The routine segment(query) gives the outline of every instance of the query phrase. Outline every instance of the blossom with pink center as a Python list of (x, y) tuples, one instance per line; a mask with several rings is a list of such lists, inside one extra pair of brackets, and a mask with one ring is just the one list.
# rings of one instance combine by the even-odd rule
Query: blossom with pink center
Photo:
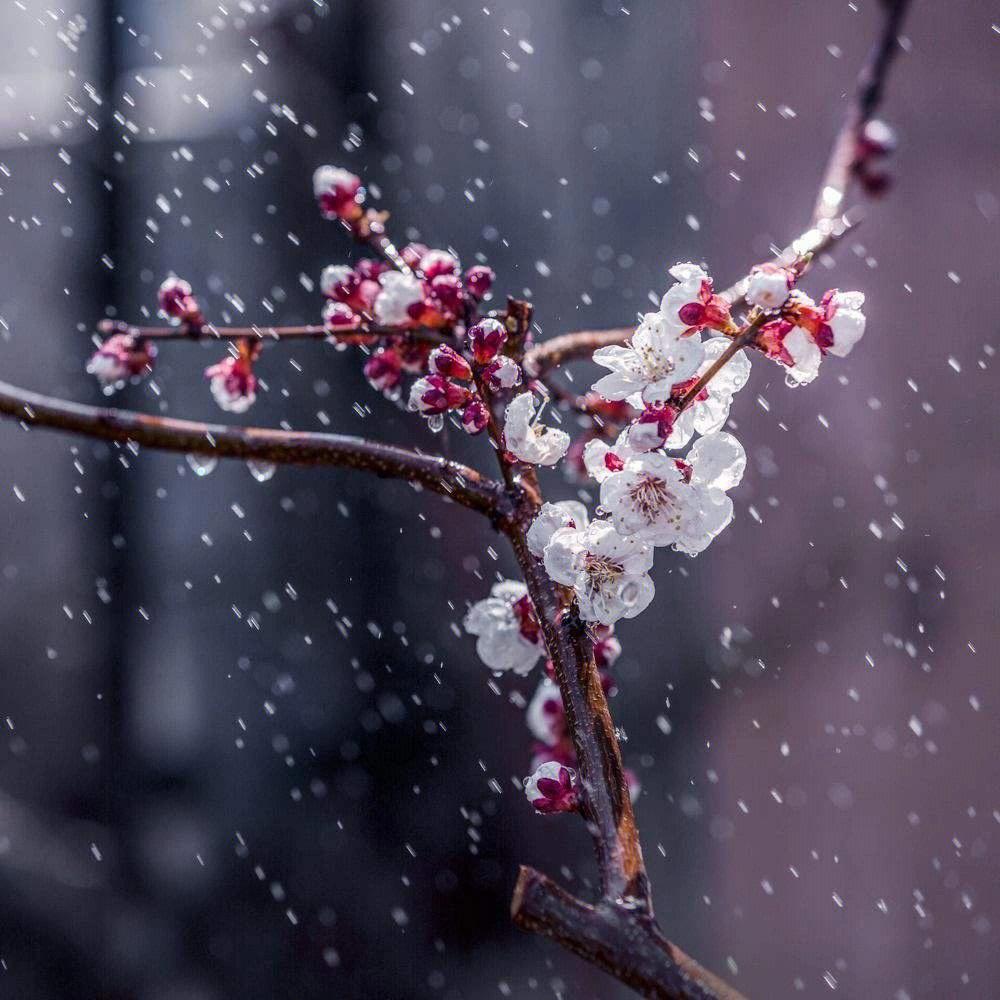
[(546, 571), (555, 582), (574, 589), (581, 616), (585, 619), (609, 626), (622, 618), (631, 618), (641, 613), (650, 603), (654, 594), (654, 585), (648, 574), (653, 562), (653, 549), (637, 536), (626, 537), (620, 534), (611, 522), (599, 519), (582, 528), (561, 528), (554, 533), (545, 548), (543, 558)]
[(787, 319), (779, 319), (764, 325), (757, 331), (754, 344), (768, 356), (780, 362), (787, 370), (786, 380), (793, 385), (807, 384), (817, 377), (822, 357), (822, 351), (810, 330)]
[(484, 319), (470, 327), (467, 333), (467, 338), (475, 360), (479, 365), (484, 365), (493, 360), (499, 353), (507, 339), (507, 331), (503, 324), (494, 319)]
[(472, 370), (468, 362), (451, 347), (446, 345), (440, 345), (431, 352), (428, 363), (431, 372), (445, 377), (468, 381), (472, 376)]
[(471, 398), (468, 390), (439, 375), (432, 374), (419, 379), (412, 384), (409, 400), (409, 409), (426, 416), (438, 415), (466, 405)]
[(752, 305), (767, 310), (779, 309), (787, 299), (796, 279), (795, 273), (789, 268), (773, 263), (765, 263), (752, 268), (747, 281), (746, 299)]
[(553, 760), (543, 764), (525, 780), (524, 789), (526, 797), (536, 811), (548, 814), (575, 811), (579, 804), (579, 794), (576, 787), (576, 771)]
[(688, 332), (710, 328), (721, 331), (726, 330), (730, 324), (730, 304), (723, 298), (713, 292), (712, 278), (699, 266), (691, 263), (681, 263), (670, 268), (669, 273), (677, 282), (663, 295), (660, 306), (660, 313), (671, 326), (678, 327)]
[(564, 528), (584, 528), (589, 522), (589, 516), (586, 507), (577, 501), (544, 502), (525, 534), (529, 552), (540, 558), (553, 534), (558, 530)]
[(224, 410), (237, 413), (245, 412), (255, 401), (258, 382), (252, 370), (252, 361), (242, 353), (239, 357), (229, 356), (205, 370), (204, 374), (210, 381), (210, 390), (217, 404)]
[(676, 549), (693, 555), (703, 550), (732, 519), (733, 505), (726, 492), (736, 486), (742, 477), (746, 462), (745, 452), (737, 440), (726, 432), (698, 438), (685, 463), (661, 452), (651, 452), (630, 460), (621, 471), (605, 479), (601, 486), (601, 505), (609, 511), (618, 532), (625, 537), (636, 537), (654, 546), (671, 545)]
[(373, 305), (374, 317), (377, 323), (382, 326), (405, 328), (415, 325), (410, 313), (410, 307), (423, 302), (423, 286), (418, 278), (411, 274), (397, 271), (386, 271), (379, 279), (380, 289), (374, 299)]
[(86, 371), (97, 378), (106, 391), (120, 387), (130, 378), (144, 373), (152, 364), (156, 354), (156, 348), (150, 341), (138, 339), (131, 333), (116, 333), (103, 342), (87, 362)]
[(570, 440), (569, 435), (563, 431), (542, 425), (535, 420), (535, 401), (531, 392), (522, 392), (505, 407), (504, 440), (507, 450), (520, 461), (548, 466), (556, 463), (566, 454)]
[(474, 265), (465, 271), (464, 280), (465, 286), (470, 295), (479, 300), (483, 299), (492, 289), (495, 279), (495, 274), (490, 267), (483, 265)]
[(364, 199), (364, 194), (359, 177), (345, 169), (329, 165), (318, 167), (313, 175), (313, 190), (323, 217), (329, 219), (339, 219), (349, 222), (356, 221), (362, 214), (361, 203)]
[(504, 355), (499, 355), (483, 367), (483, 376), (488, 386), (497, 391), (505, 390), (513, 388), (520, 384), (522, 379), (521, 367), (512, 359)]
[(548, 677), (544, 677), (541, 681), (526, 709), (525, 721), (529, 730), (537, 741), (551, 748), (566, 736), (565, 714), (562, 698), (557, 684)]
[(585, 445), (583, 457), (584, 465), (589, 476), (599, 483), (614, 473), (621, 471), (628, 460), (640, 452), (631, 445), (631, 428), (626, 428), (614, 443), (610, 444), (600, 439), (591, 440)]
[(465, 616), (463, 624), (467, 632), (477, 636), (476, 650), (480, 658), (489, 669), (496, 671), (511, 671), (519, 675), (527, 675), (544, 651), (538, 623), (523, 583), (512, 581), (501, 581), (493, 586), (489, 597), (473, 604)]
[(170, 276), (163, 281), (158, 291), (158, 306), (162, 315), (179, 323), (185, 323), (193, 327), (204, 326), (204, 318), (189, 283), (175, 276)]
[(489, 411), (486, 405), (479, 399), (473, 399), (464, 410), (462, 416), (462, 427), (469, 434), (479, 434), (487, 427), (489, 420)]
[(702, 360), (703, 354), (700, 336), (672, 323), (662, 313), (647, 313), (642, 318), (629, 344), (608, 346), (594, 351), (593, 358), (595, 363), (610, 370), (610, 374), (602, 376), (592, 388), (605, 399), (616, 401), (639, 395), (645, 403), (663, 403), (671, 397), (674, 385), (687, 379), (694, 374)]
[(399, 384), (401, 377), (401, 362), (398, 352), (391, 348), (380, 348), (373, 353), (364, 366), (364, 374), (371, 385), (379, 391), (386, 392), (393, 389)]

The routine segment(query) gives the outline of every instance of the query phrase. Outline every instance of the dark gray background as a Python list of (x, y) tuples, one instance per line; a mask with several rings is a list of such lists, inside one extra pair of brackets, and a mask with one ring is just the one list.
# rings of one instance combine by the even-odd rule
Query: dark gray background
[[(509, 779), (527, 768), (527, 732), (508, 695), (534, 682), (501, 682), (497, 691), (452, 623), (513, 560), (472, 514), (350, 473), (283, 470), (261, 485), (236, 463), (197, 479), (180, 456), (122, 453), (3, 424), (0, 487), (0, 996), (41, 998), (613, 997), (625, 992), (551, 946), (515, 932), (505, 916), (517, 863), (530, 862), (575, 884), (593, 873), (580, 826), (531, 816)], [(839, 253), (832, 283), (868, 294), (869, 335), (848, 361), (829, 360), (815, 386), (793, 391), (762, 361), (732, 413), (751, 459), (732, 527), (697, 561), (660, 553), (654, 608), (622, 629), (621, 693), (613, 706), (645, 790), (637, 807), (660, 916), (672, 937), (751, 996), (990, 997), (999, 992), (997, 502), (1000, 474), (996, 393), (1000, 4), (917, 2), (884, 110), (900, 131), (896, 187)], [(99, 316), (143, 317), (170, 268), (190, 279), (213, 317), (311, 321), (319, 304), (300, 279), (356, 252), (312, 207), (309, 174), (320, 161), (345, 162), (381, 189), (398, 233), (489, 259), (502, 292), (532, 295), (543, 335), (629, 321), (675, 259), (704, 259), (723, 285), (801, 228), (852, 81), (879, 19), (876, 4), (598, 3), (438, 3), (288, 2), (82, 2), (53, 16), (33, 0), (2, 5), (0, 354), (2, 378), (83, 401), (100, 397), (81, 369)], [(258, 369), (268, 386), (246, 422), (336, 429), (434, 448), (442, 443), (366, 388), (356, 358), (316, 344), (267, 351)], [(154, 384), (121, 394), (128, 406), (202, 419), (219, 418), (200, 373), (219, 349), (164, 348)], [(455, 455), (485, 463), (486, 449), (451, 436)]]

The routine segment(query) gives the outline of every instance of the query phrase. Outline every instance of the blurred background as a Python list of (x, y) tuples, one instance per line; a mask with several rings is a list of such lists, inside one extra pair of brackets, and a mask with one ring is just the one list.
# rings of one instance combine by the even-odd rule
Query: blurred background
[[(260, 483), (238, 462), (197, 476), (182, 456), (130, 453), (2, 423), (0, 445), (0, 997), (201, 1000), (312, 998), (626, 997), (626, 991), (548, 943), (516, 932), (506, 914), (518, 863), (531, 863), (585, 892), (594, 869), (580, 824), (532, 816), (512, 781), (528, 769), (529, 742), (517, 696), (530, 697), (535, 679), (493, 682), (455, 622), (514, 561), (474, 515), (408, 489), (344, 472), (285, 469)], [(829, 360), (814, 387), (790, 391), (775, 367), (759, 362), (732, 415), (751, 460), (732, 527), (697, 561), (659, 551), (653, 609), (621, 627), (620, 694), (612, 705), (643, 788), (637, 809), (661, 922), (676, 942), (751, 996), (988, 997), (1000, 993), (1000, 734), (997, 619), (1000, 408), (996, 403), (1000, 2), (914, 3), (883, 111), (900, 135), (893, 189), (806, 289), (860, 288), (868, 297), (869, 334), (848, 361)], [(5, 0), (0, 25), (8, 43), (0, 80), (0, 370), (5, 381), (83, 401), (102, 398), (82, 369), (98, 318), (153, 316), (156, 286), (171, 269), (190, 280), (213, 321), (316, 322), (320, 268), (357, 252), (312, 206), (310, 172), (323, 161), (351, 166), (380, 194), (400, 239), (420, 238), (496, 268), (498, 290), (532, 297), (541, 335), (630, 322), (675, 260), (704, 260), (724, 286), (802, 229), (853, 79), (880, 21), (876, 2), (769, 3), (367, 3), (362, 0), (84, 0), (62, 7)], [(367, 388), (356, 355), (299, 343), (266, 351), (258, 369), (267, 386), (245, 423), (347, 431), (488, 462), (486, 448), (453, 434), (447, 443)], [(222, 349), (164, 345), (154, 381), (119, 394), (121, 405), (198, 419), (220, 420), (200, 372)]]

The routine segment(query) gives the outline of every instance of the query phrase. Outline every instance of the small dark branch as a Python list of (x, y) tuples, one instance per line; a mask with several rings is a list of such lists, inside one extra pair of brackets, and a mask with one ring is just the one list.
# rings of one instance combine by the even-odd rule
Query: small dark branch
[(514, 518), (506, 530), (540, 622), (563, 700), (568, 730), (575, 748), (585, 803), (584, 812), (593, 837), (604, 898), (613, 899), (630, 897), (640, 910), (650, 911), (648, 885), (615, 730), (586, 631), (571, 609), (564, 611), (564, 603), (541, 563), (529, 552), (525, 536), (527, 525)]
[(717, 977), (703, 968), (664, 937), (651, 917), (605, 900), (591, 906), (573, 897), (542, 874), (522, 866), (511, 904), (512, 919), (521, 928), (550, 938), (646, 997), (662, 1000), (743, 1000), (742, 996)]
[(698, 396), (701, 392), (742, 348), (749, 344), (760, 327), (767, 320), (767, 314), (757, 310), (747, 324), (735, 335), (722, 354), (716, 360), (696, 381), (680, 400), (677, 406), (678, 412), (683, 412)]
[(446, 331), (422, 328), (412, 330), (368, 325), (360, 329), (330, 332), (323, 325), (310, 325), (277, 327), (258, 325), (243, 327), (217, 326), (210, 324), (194, 327), (189, 325), (169, 326), (140, 326), (103, 319), (98, 325), (98, 331), (105, 336), (116, 333), (126, 333), (145, 340), (168, 341), (216, 340), (223, 341), (254, 339), (263, 341), (322, 340), (348, 345), (367, 345), (390, 339), (406, 339), (440, 344), (451, 339)]
[(349, 436), (208, 424), (152, 416), (130, 411), (77, 404), (29, 392), (0, 381), (0, 415), (17, 420), (24, 425), (60, 430), (123, 444), (133, 444), (168, 451), (294, 465), (344, 467), (368, 472), (376, 476), (409, 481), (486, 515), (499, 524), (511, 514), (511, 506), (500, 484), (486, 478), (471, 468), (433, 456)]
[(899, 48), (898, 37), (909, 0), (883, 0), (884, 20), (882, 30), (859, 73), (855, 95), (836, 139), (822, 179), (812, 218), (814, 223), (833, 218), (840, 211), (857, 162), (858, 142), (866, 125), (873, 117), (880, 103), (891, 64)]

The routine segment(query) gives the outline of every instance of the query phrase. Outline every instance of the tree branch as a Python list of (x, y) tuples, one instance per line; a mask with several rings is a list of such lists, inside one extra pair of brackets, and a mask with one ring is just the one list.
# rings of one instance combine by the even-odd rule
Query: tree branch
[(858, 144), (866, 125), (873, 117), (881, 100), (889, 69), (899, 48), (898, 37), (909, 0), (882, 0), (884, 19), (882, 30), (859, 73), (855, 94), (834, 144), (820, 186), (812, 217), (814, 225), (833, 218), (839, 210), (850, 184), (858, 158)]
[(511, 504), (501, 485), (462, 465), (443, 458), (349, 436), (259, 428), (216, 425), (152, 416), (125, 410), (88, 406), (44, 396), (0, 382), (0, 416), (16, 419), (24, 425), (56, 429), (123, 444), (131, 443), (162, 450), (282, 464), (343, 467), (369, 472), (379, 477), (410, 481), (500, 522), (509, 515)]
[(199, 326), (183, 324), (176, 326), (141, 326), (110, 320), (102, 320), (98, 325), (98, 331), (103, 335), (126, 333), (143, 340), (168, 341), (227, 341), (248, 339), (265, 341), (310, 340), (324, 340), (347, 345), (361, 345), (377, 343), (389, 339), (400, 339), (444, 344), (452, 339), (445, 331), (426, 328), (405, 329), (371, 324), (355, 330), (329, 331), (322, 325), (280, 326), (253, 325), (240, 327), (230, 326), (219, 326), (209, 323)]
[(663, 936), (656, 923), (650, 916), (605, 900), (591, 906), (575, 898), (542, 874), (528, 867), (521, 867), (511, 906), (512, 920), (521, 928), (550, 938), (646, 997), (662, 1000), (745, 1000), (738, 992), (701, 966)]

